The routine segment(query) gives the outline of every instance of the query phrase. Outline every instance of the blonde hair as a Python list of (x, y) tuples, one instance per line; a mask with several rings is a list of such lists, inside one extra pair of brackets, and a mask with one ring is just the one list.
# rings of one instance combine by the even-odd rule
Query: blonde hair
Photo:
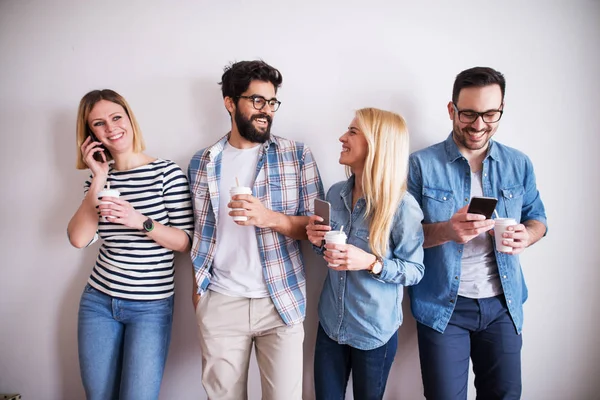
[(375, 255), (382, 258), (386, 256), (388, 250), (390, 234), (395, 214), (407, 190), (407, 184), (409, 149), (409, 134), (405, 120), (399, 115), (391, 112), (373, 108), (364, 108), (355, 112), (358, 127), (363, 133), (368, 144), (368, 149), (362, 177), (363, 196), (366, 202), (366, 216), (370, 217), (369, 228), (369, 245)]
[[(76, 138), (77, 152), (76, 169), (86, 169), (89, 167), (85, 164), (81, 150), (81, 145), (92, 132), (88, 124), (89, 115), (96, 103), (102, 100), (110, 101), (123, 107), (130, 121), (133, 132), (133, 151), (139, 153), (145, 150), (145, 145), (141, 131), (132, 110), (126, 100), (120, 95), (114, 91), (109, 89), (95, 90), (88, 93), (81, 99), (78, 111), (76, 127)], [(105, 155), (108, 162), (113, 159), (108, 149), (105, 149)]]

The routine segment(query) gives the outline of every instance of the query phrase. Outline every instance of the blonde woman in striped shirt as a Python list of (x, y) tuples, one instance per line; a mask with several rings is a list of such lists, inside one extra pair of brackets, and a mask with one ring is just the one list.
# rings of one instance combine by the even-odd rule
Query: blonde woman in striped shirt
[[(173, 310), (174, 278), (174, 251), (189, 251), (193, 225), (193, 216), (187, 179), (181, 169), (171, 161), (155, 158), (142, 153), (145, 147), (139, 126), (131, 109), (123, 97), (114, 91), (105, 89), (91, 91), (81, 99), (77, 121), (78, 169), (90, 169), (91, 175), (84, 185), (85, 197), (68, 225), (69, 241), (77, 248), (87, 247), (99, 238), (103, 240), (96, 261), (81, 298), (78, 322), (78, 340), (80, 368), (87, 399), (157, 399), (162, 378), (170, 340)], [(103, 205), (98, 198), (98, 193), (108, 186), (119, 191), (120, 197), (102, 197)]]

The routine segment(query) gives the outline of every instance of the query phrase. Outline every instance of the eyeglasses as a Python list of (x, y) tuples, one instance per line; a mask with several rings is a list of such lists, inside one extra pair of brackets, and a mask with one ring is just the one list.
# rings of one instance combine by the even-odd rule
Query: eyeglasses
[(483, 112), (478, 112), (471, 110), (459, 110), (455, 104), (452, 105), (458, 114), (459, 121), (465, 123), (474, 123), (480, 116), (484, 123), (493, 123), (498, 122), (501, 118), (504, 110), (490, 110)]
[(281, 104), (281, 101), (279, 101), (275, 98), (268, 100), (264, 97), (255, 95), (251, 96), (243, 96), (241, 95), (237, 98), (242, 98), (251, 100), (254, 108), (257, 110), (261, 110), (268, 104), (271, 111), (276, 112)]

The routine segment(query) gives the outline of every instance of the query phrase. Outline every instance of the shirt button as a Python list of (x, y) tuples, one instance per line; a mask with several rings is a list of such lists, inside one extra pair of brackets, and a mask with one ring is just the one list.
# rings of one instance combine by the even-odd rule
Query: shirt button
[(512, 198), (513, 197), (512, 194), (509, 194), (509, 198)]
[(454, 300), (452, 299), (451, 298), (450, 303), (454, 303)]
[(487, 173), (484, 173), (483, 176), (486, 177), (487, 177)]
[(445, 201), (446, 199), (446, 197), (441, 198)]
[(469, 198), (465, 198), (465, 202), (469, 202)]
[(460, 278), (457, 276), (456, 275), (454, 279), (457, 280)]
[(512, 303), (512, 300), (509, 299), (508, 302), (509, 304)]
[(505, 275), (503, 275), (503, 279), (506, 279), (508, 277)]
[(462, 253), (462, 250), (458, 250), (459, 253)]

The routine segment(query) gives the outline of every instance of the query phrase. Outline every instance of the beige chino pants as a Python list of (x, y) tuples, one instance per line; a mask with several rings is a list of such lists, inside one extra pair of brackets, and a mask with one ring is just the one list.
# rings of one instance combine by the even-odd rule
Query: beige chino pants
[(285, 325), (270, 298), (253, 299), (227, 296), (210, 290), (200, 298), (196, 310), (196, 316), (202, 353), (202, 383), (210, 400), (244, 400), (248, 398), (247, 390), (248, 372), (251, 352), (254, 345), (261, 378), (262, 400), (302, 400), (303, 348), (304, 331), (302, 323), (290, 326)]

